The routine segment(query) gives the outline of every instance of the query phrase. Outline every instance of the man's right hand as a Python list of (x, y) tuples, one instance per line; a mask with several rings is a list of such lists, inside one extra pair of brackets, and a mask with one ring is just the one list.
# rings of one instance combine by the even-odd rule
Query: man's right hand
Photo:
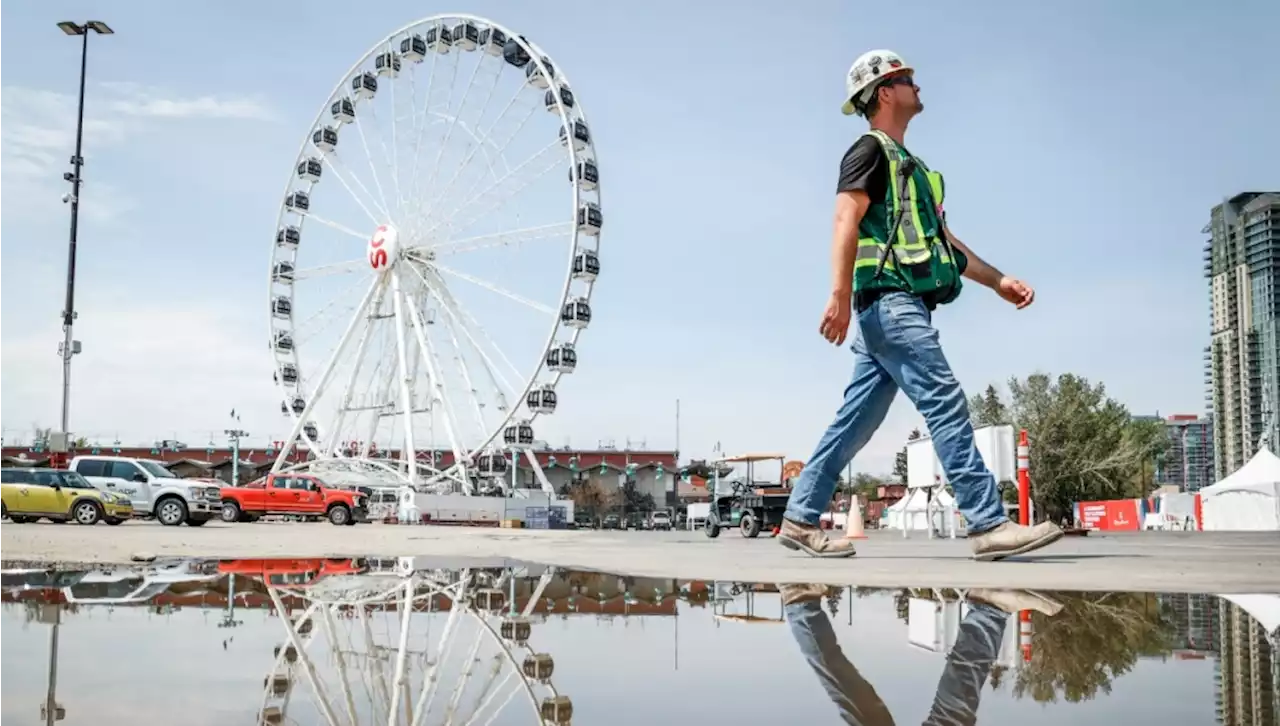
[(819, 329), (822, 336), (829, 342), (837, 346), (842, 344), (846, 339), (851, 320), (851, 292), (837, 291), (833, 292), (826, 306)]

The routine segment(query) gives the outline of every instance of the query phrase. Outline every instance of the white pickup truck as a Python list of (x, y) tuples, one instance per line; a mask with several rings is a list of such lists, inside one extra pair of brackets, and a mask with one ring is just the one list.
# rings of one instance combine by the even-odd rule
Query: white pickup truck
[(138, 517), (158, 519), (165, 526), (178, 526), (185, 522), (190, 526), (200, 526), (219, 514), (221, 507), (221, 489), (205, 482), (195, 482), (177, 478), (158, 461), (110, 456), (76, 456), (69, 466), (96, 487), (128, 496)]

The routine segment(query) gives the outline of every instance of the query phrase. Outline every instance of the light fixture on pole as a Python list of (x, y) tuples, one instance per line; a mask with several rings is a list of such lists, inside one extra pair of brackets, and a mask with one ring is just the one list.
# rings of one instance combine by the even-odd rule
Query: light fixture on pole
[(238, 429), (228, 429), (223, 432), (230, 438), (232, 449), (232, 455), (231, 486), (239, 486), (239, 472), (240, 440), (249, 436), (248, 432)]
[(78, 221), (83, 161), (82, 150), (88, 38), (92, 34), (109, 35), (115, 33), (108, 25), (101, 21), (92, 20), (81, 24), (65, 21), (56, 24), (66, 35), (82, 37), (82, 49), (75, 151), (70, 161), (74, 170), (63, 174), (63, 178), (72, 184), (72, 193), (63, 196), (63, 201), (71, 205), (71, 217), (65, 305), (62, 313), (64, 337), (59, 349), (63, 370), (63, 385), (60, 422), (61, 432), (65, 434), (69, 428), (70, 370), (72, 357), (81, 351), (80, 342), (73, 339), (72, 329), (76, 314), (74, 308), (74, 298)]

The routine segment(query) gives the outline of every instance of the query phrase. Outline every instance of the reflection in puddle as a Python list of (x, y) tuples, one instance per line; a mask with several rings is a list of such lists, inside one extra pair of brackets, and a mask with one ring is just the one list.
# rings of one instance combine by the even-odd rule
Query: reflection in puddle
[(896, 723), (962, 724), (1019, 717), (1066, 724), (1082, 718), (1182, 723), (1274, 724), (1280, 712), (1280, 670), (1274, 662), (1280, 598), (1268, 595), (1226, 596), (914, 589), (881, 590), (623, 577), (502, 561), (465, 567), (426, 558), (161, 561), (142, 567), (46, 567), (4, 563), (3, 722), (98, 724), (177, 719), (184, 723), (339, 724), (643, 724), (731, 719), (749, 723)]

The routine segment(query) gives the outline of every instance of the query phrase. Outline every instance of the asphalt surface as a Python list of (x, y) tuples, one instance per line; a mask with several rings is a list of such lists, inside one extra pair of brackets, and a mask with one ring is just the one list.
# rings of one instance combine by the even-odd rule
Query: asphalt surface
[(0, 558), (45, 562), (127, 562), (135, 555), (235, 558), (349, 556), (426, 556), (459, 566), (478, 560), (515, 560), (628, 575), (755, 582), (807, 582), (876, 587), (986, 587), (1055, 590), (1105, 590), (1153, 592), (1280, 593), (1280, 533), (1134, 532), (1067, 537), (1036, 554), (989, 563), (971, 561), (966, 540), (929, 539), (922, 533), (872, 532), (858, 544), (858, 556), (843, 560), (816, 560), (785, 549), (767, 537), (747, 541), (731, 530), (712, 541), (698, 532), (545, 531), (369, 524), (341, 528), (325, 523), (273, 523), (227, 524), (214, 521), (201, 528), (167, 528), (152, 522), (130, 522), (116, 527), (48, 524), (0, 524)]

